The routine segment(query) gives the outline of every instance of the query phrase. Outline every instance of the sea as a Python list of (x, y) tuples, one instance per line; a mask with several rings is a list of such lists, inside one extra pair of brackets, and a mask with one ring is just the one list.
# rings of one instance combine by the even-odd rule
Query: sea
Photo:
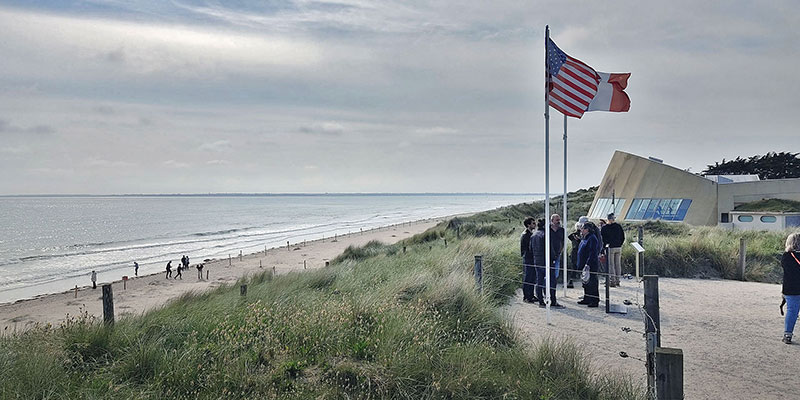
[(183, 254), (188, 255), (192, 263), (210, 258), (226, 258), (230, 255), (247, 254), (292, 243), (322, 239), (401, 223), (493, 209), (544, 198), (535, 194), (346, 194), (288, 195), (180, 195), (112, 196), (0, 196), (0, 304), (45, 294), (63, 292), (77, 285), (83, 287), (90, 283), (91, 270), (98, 272), (98, 283), (120, 280), (123, 275), (133, 276), (133, 261), (138, 262), (140, 276), (162, 271), (168, 259), (176, 265)]

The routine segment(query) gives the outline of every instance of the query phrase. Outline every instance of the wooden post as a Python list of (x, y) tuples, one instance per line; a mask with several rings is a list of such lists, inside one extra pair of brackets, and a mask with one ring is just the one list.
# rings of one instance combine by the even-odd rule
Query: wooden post
[(447, 247), (447, 240), (448, 239), (444, 238), (444, 246)]
[(240, 287), (240, 295), (242, 296), (246, 296), (247, 292), (247, 286), (246, 284), (242, 284)]
[(328, 267), (330, 263), (329, 261), (325, 261), (325, 267)]
[(403, 246), (403, 253), (406, 253), (406, 246)]
[(263, 268), (262, 264), (262, 260), (259, 260), (259, 268)]
[(482, 255), (475, 255), (474, 273), (477, 290), (481, 293), (483, 292), (482, 271)]
[(75, 292), (75, 298), (77, 298), (78, 294), (78, 285), (76, 285), (74, 290)]
[(229, 266), (232, 265), (231, 256), (229, 253)]
[(290, 251), (290, 244), (288, 240), (287, 243), (287, 251)]
[(107, 324), (114, 324), (114, 314), (113, 295), (112, 288), (111, 284), (106, 284), (102, 286), (103, 315), (104, 317), (104, 322)]
[[(646, 272), (644, 271), (643, 258), (643, 254), (639, 253), (641, 254), (637, 254), (637, 258), (638, 264), (636, 264), (640, 267), (641, 271), (640, 269), (642, 275)], [(639, 245), (643, 247), (643, 227), (639, 226), (637, 230), (638, 230), (638, 241)]]
[(681, 349), (656, 347), (655, 352), (655, 363), (657, 400), (684, 399), (683, 386), (683, 353)]
[(128, 278), (128, 276), (124, 276), (122, 277), (123, 285), (123, 289), (126, 290), (126, 285)]
[(646, 362), (645, 362), (647, 377), (647, 398), (652, 400), (655, 396), (655, 385), (656, 381), (655, 376), (655, 362), (656, 337), (655, 333), (650, 332), (645, 334), (646, 344)]
[(307, 267), (306, 260), (303, 261), (304, 269), (304, 270), (308, 268)]
[(209, 270), (206, 270), (206, 280), (208, 280), (209, 274)]
[(659, 297), (658, 288), (658, 275), (643, 275), (644, 285), (644, 309), (646, 314), (645, 319), (645, 333), (656, 333), (656, 342), (655, 344), (658, 348), (661, 344), (660, 339), (661, 335), (660, 326)]
[(738, 265), (739, 269), (739, 279), (743, 281), (745, 280), (746, 258), (746, 247), (747, 247), (745, 238), (740, 238), (739, 255)]
[(240, 251), (239, 258), (240, 262), (242, 261), (243, 255), (241, 249)]

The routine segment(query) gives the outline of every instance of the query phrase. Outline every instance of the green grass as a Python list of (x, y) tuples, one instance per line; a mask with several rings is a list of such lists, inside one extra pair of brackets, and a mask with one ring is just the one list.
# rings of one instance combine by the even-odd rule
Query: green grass
[[(459, 239), (446, 225), (392, 246), (372, 242), (361, 248), (350, 248), (325, 269), (274, 277), (264, 273), (205, 294), (190, 294), (143, 316), (123, 318), (110, 327), (85, 315), (76, 316), (60, 327), (41, 326), (29, 332), (0, 339), (0, 399), (128, 398), (164, 399), (206, 398), (381, 398), (404, 399), (435, 398), (470, 399), (512, 398), (521, 399), (643, 399), (641, 382), (595, 373), (573, 343), (545, 341), (534, 347), (524, 343), (498, 308), (517, 287), (499, 279), (486, 279), (484, 295), (476, 292), (471, 274), (475, 254), (484, 254), (494, 276), (516, 278), (515, 238), (502, 227), (461, 232)], [(240, 297), (238, 284), (248, 283), (247, 297)]]
[(800, 202), (796, 201), (780, 199), (764, 199), (758, 201), (742, 204), (734, 208), (735, 211), (751, 211), (774, 212), (800, 212)]

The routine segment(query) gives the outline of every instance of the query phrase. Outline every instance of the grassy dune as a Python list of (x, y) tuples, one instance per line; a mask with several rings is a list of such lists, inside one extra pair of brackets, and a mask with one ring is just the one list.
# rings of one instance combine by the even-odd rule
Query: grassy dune
[(407, 399), (429, 398), (606, 399), (634, 399), (643, 397), (640, 382), (597, 374), (588, 366), (575, 344), (542, 340), (537, 346), (522, 343), (512, 327), (499, 313), (499, 306), (516, 287), (500, 279), (487, 279), (485, 295), (477, 294), (471, 274), (474, 254), (492, 255), (498, 261), (494, 274), (518, 278), (515, 233), (503, 226), (483, 229), (484, 225), (464, 223), (458, 233), (446, 224), (410, 240), (390, 246), (374, 242), (362, 248), (350, 248), (325, 269), (274, 277), (264, 274), (249, 278), (247, 297), (240, 297), (238, 285), (199, 295), (188, 295), (144, 316), (123, 318), (111, 328), (82, 315), (59, 327), (40, 327), (24, 334), (0, 339), (0, 399), (120, 398), (386, 398)]

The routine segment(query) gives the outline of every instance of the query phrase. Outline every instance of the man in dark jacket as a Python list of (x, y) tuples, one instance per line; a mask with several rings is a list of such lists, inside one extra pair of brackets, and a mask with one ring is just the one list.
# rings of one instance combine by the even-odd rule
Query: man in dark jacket
[(603, 244), (608, 247), (608, 253), (607, 257), (609, 286), (616, 287), (620, 286), (621, 266), (621, 248), (624, 243), (625, 237), (623, 228), (615, 220), (615, 215), (611, 212), (608, 216), (608, 223), (601, 228), (601, 233)]
[(533, 217), (528, 217), (522, 222), (526, 229), (521, 236), (520, 243), (520, 252), (523, 259), (523, 301), (527, 303), (535, 303), (539, 301), (534, 294), (537, 276), (532, 252), (530, 246), (530, 240), (535, 228), (535, 221)]
[[(537, 275), (536, 295), (538, 298), (540, 307), (546, 307), (544, 288), (549, 286), (550, 292), (551, 307), (556, 308), (565, 308), (561, 305), (557, 303), (556, 297), (555, 282), (556, 284), (555, 271), (552, 267), (553, 263), (551, 261), (550, 281), (548, 286), (546, 279), (546, 272), (545, 268), (547, 268), (545, 252), (546, 245), (545, 242), (545, 235), (546, 223), (544, 219), (537, 220), (537, 231), (531, 237), (531, 251), (533, 252), (534, 264), (536, 265)], [(553, 239), (551, 234), (551, 241)]]

